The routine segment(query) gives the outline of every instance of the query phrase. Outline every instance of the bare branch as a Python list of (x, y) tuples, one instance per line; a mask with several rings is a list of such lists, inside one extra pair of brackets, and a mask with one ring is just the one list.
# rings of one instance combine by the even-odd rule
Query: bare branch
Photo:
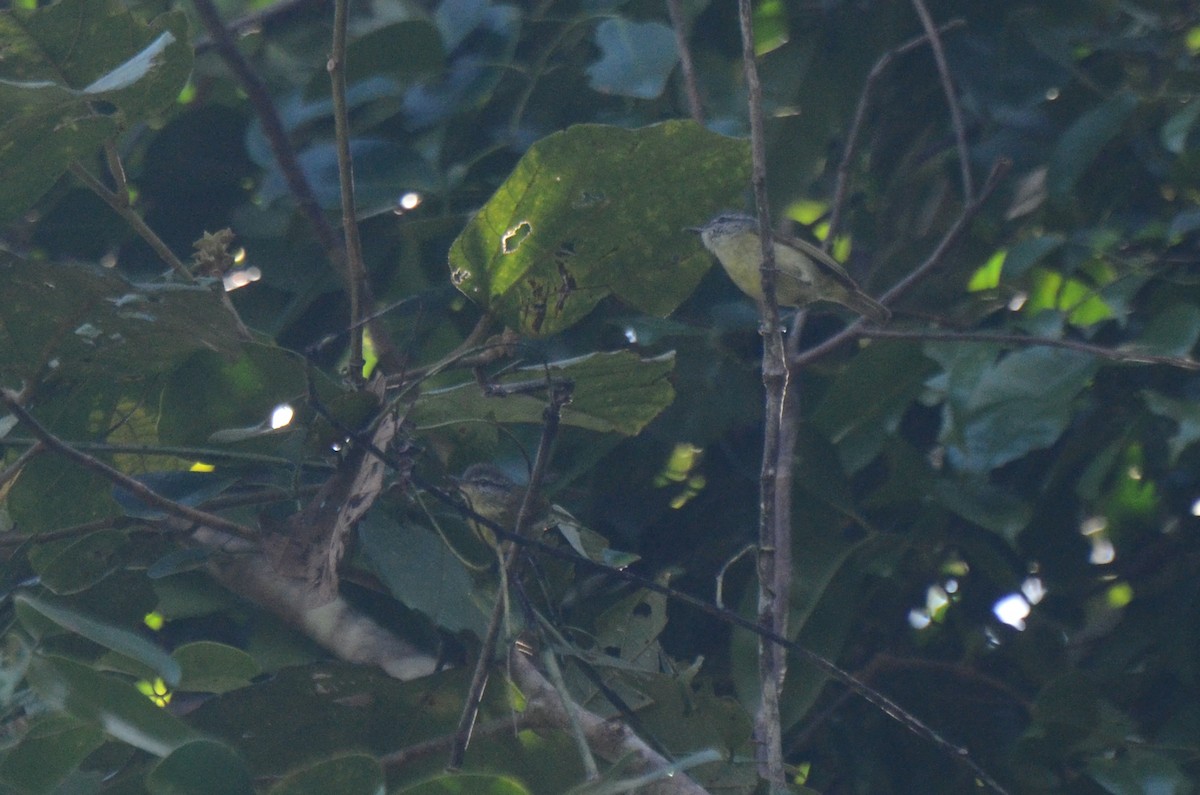
[(89, 470), (124, 488), (145, 503), (174, 516), (233, 534), (246, 539), (256, 539), (259, 534), (246, 526), (225, 519), (219, 516), (181, 504), (158, 494), (141, 482), (105, 463), (76, 449), (60, 439), (43, 426), (22, 406), (19, 394), (11, 390), (0, 388), (0, 401), (48, 448), (74, 461)]
[[(752, 185), (758, 212), (762, 253), (761, 271), (764, 300), (760, 307), (763, 341), (762, 377), (765, 389), (765, 414), (764, 443), (760, 474), (759, 539), (757, 561), (759, 585), (758, 624), (782, 635), (787, 632), (791, 562), (791, 530), (790, 499), (780, 500), (779, 485), (791, 486), (791, 455), (785, 455), (787, 438), (794, 432), (784, 427), (789, 375), (776, 296), (776, 269), (770, 211), (766, 186), (766, 161), (761, 89), (754, 46), (753, 18), (750, 0), (738, 0), (744, 70), (748, 89), (752, 166)], [(788, 786), (783, 757), (779, 704), (786, 671), (786, 655), (782, 649), (759, 639), (760, 704), (754, 721), (760, 774), (774, 791), (784, 791)]]
[(675, 35), (681, 70), (691, 118), (698, 124), (705, 124), (705, 115), (696, 77), (694, 64), (685, 28), (686, 22), (681, 0), (667, 0), (666, 4)]
[(630, 769), (642, 773), (664, 772), (663, 776), (636, 790), (649, 795), (707, 795), (707, 791), (684, 774), (671, 771), (672, 764), (643, 741), (625, 725), (607, 720), (574, 704), (567, 704), (553, 686), (522, 653), (515, 651), (510, 655), (510, 669), (515, 682), (527, 699), (526, 718), (533, 725), (545, 725), (569, 731), (573, 716), (579, 725), (590, 747), (601, 757), (607, 760), (630, 759)]
[(70, 172), (127, 222), (130, 226), (173, 271), (188, 283), (194, 283), (194, 277), (184, 264), (145, 222), (129, 205), (128, 194), (123, 192), (119, 194), (108, 189), (105, 185), (78, 162), (71, 162)]
[(363, 380), (363, 329), (359, 320), (364, 317), (367, 277), (358, 226), (354, 189), (353, 164), (350, 153), (350, 136), (345, 78), (346, 42), (349, 0), (335, 0), (332, 51), (326, 66), (331, 80), (343, 224), (343, 233), (351, 316), (349, 374), (354, 383), (361, 384)]
[[(1011, 162), (1002, 160), (996, 163), (976, 198), (965, 206), (955, 222), (945, 234), (935, 249), (925, 261), (878, 299), (881, 304), (889, 305), (909, 291), (941, 265), (948, 253), (965, 232), (968, 226), (998, 186), (1011, 166)], [(862, 318), (857, 318), (835, 335), (792, 358), (789, 363), (793, 369), (804, 366), (822, 357), (849, 341), (858, 337), (866, 324)]]
[(1187, 370), (1200, 370), (1200, 361), (1190, 358), (1142, 353), (1133, 348), (1110, 348), (1074, 340), (988, 332), (969, 332), (864, 328), (859, 330), (858, 335), (867, 338), (927, 341), (990, 343), (1006, 346), (1035, 347), (1052, 347), (1076, 351), (1107, 360), (1133, 364), (1156, 364), (1176, 367)]
[(923, 0), (912, 0), (914, 7), (929, 40), (948, 105), (952, 124), (954, 131), (960, 164), (964, 201), (970, 202), (974, 196), (974, 185), (971, 173), (969, 156), (964, 125), (952, 78), (950, 74), (939, 32)]

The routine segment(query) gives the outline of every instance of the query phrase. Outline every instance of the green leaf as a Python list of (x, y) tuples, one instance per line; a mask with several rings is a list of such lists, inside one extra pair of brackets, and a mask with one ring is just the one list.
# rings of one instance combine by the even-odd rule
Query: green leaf
[(999, 535), (1011, 543), (1015, 543), (1018, 535), (1031, 520), (1032, 508), (1017, 497), (982, 478), (967, 476), (953, 479), (939, 479), (934, 483), (931, 496), (944, 507), (959, 516)]
[[(674, 367), (674, 355), (668, 354), (651, 359), (641, 359), (629, 351), (592, 354), (543, 366), (530, 366), (501, 377), (497, 382), (500, 386), (544, 382), (546, 378), (569, 379), (574, 385), (572, 402), (562, 411), (562, 423), (590, 430), (635, 435), (672, 402), (675, 393), (668, 379)], [(413, 407), (409, 419), (422, 429), (478, 421), (541, 423), (546, 405), (546, 398), (527, 394), (515, 394), (504, 397), (487, 397), (475, 381), (467, 384), (424, 392)]]
[(874, 342), (863, 349), (839, 374), (822, 397), (812, 415), (812, 421), (836, 446), (843, 465), (850, 472), (857, 472), (878, 454), (888, 436), (895, 432), (904, 413), (923, 388), (925, 380), (936, 367), (921, 351), (919, 346), (906, 343)]
[(951, 462), (964, 472), (983, 473), (1054, 443), (1070, 423), (1074, 398), (1088, 384), (1098, 368), (1094, 359), (1078, 352), (1047, 348), (1031, 348), (1010, 353), (989, 366), (979, 356), (992, 356), (989, 352), (972, 351), (968, 358), (960, 360), (958, 347), (929, 342), (925, 352), (949, 370), (956, 370), (960, 361), (969, 365), (966, 371), (947, 373), (956, 386), (945, 407), (941, 439), (946, 445)]
[(1148, 409), (1154, 414), (1169, 419), (1177, 425), (1176, 432), (1168, 439), (1169, 457), (1171, 465), (1176, 464), (1182, 452), (1200, 440), (1200, 406), (1195, 401), (1175, 399), (1150, 390), (1142, 390), (1140, 394)]
[[(64, 0), (42, 8), (0, 11), (0, 40), (6, 43), (0, 67), (0, 172), (6, 175), (0, 190), (0, 221), (25, 210), (57, 179), (72, 161), (88, 155), (120, 129), (149, 117), (174, 102), (191, 72), (192, 60), (185, 13), (178, 11), (162, 15), (147, 26), (135, 17), (117, 0)], [(117, 111), (111, 116), (101, 108), (106, 104)]]
[(595, 30), (595, 42), (601, 53), (601, 58), (587, 68), (591, 87), (599, 92), (643, 99), (654, 99), (662, 94), (669, 76), (678, 60), (678, 51), (673, 32), (670, 27), (657, 22), (635, 22), (622, 17), (604, 19)]
[(455, 240), (449, 255), (453, 282), (468, 296), (512, 327), (531, 335), (551, 335), (576, 323), (610, 294), (645, 313), (668, 315), (691, 293), (712, 263), (692, 234), (685, 231), (734, 201), (750, 178), (747, 143), (714, 134), (689, 121), (672, 121), (636, 130), (582, 124), (544, 138), (529, 149), (510, 176)]
[(178, 690), (199, 692), (222, 693), (249, 685), (252, 679), (262, 672), (259, 666), (252, 657), (241, 650), (224, 644), (210, 641), (198, 641), (181, 646), (173, 651), (172, 655), (181, 668), (181, 678), (177, 686)]
[(363, 754), (352, 754), (324, 760), (302, 770), (289, 774), (269, 790), (270, 795), (326, 795), (333, 792), (342, 795), (381, 795), (385, 792), (382, 768), (374, 757)]
[(222, 303), (219, 294), (207, 287), (178, 285), (137, 285), (111, 271), (89, 266), (34, 263), (0, 251), (0, 381), (11, 387), (48, 376), (75, 380), (93, 377), (111, 380), (160, 373), (193, 351), (202, 350), (230, 355), (240, 350), (236, 320)]
[(65, 545), (45, 545), (33, 548), (30, 553), (30, 561), (39, 575), (41, 584), (56, 594), (63, 595), (78, 593), (87, 589), (125, 565), (128, 539), (125, 533), (115, 530), (101, 530), (81, 537)]
[(1004, 259), (1002, 272), (1003, 278), (1012, 281), (1019, 279), (1031, 268), (1051, 253), (1062, 247), (1066, 241), (1061, 235), (1049, 234), (1020, 241), (1011, 247)]
[(306, 394), (304, 360), (297, 354), (275, 346), (247, 343), (240, 357), (233, 359), (207, 351), (199, 351), (169, 374), (160, 402), (161, 416), (158, 427), (160, 441), (165, 444), (204, 445), (219, 431), (257, 426), (266, 420), (276, 405), (300, 401)]
[(65, 711), (84, 721), (101, 727), (112, 737), (157, 756), (165, 756), (180, 745), (200, 738), (196, 732), (170, 713), (156, 706), (128, 682), (96, 672), (82, 664), (59, 657), (34, 657), (29, 670), (29, 682), (41, 698), (52, 708)]
[(1050, 159), (1047, 181), (1047, 185), (1051, 198), (1061, 202), (1070, 198), (1078, 182), (1106, 146), (1120, 133), (1128, 119), (1138, 107), (1138, 99), (1132, 92), (1122, 91), (1115, 94), (1079, 118), (1061, 136)]
[(54, 600), (27, 593), (19, 593), (13, 598), (18, 609), (27, 608), (58, 625), (111, 650), (142, 663), (152, 669), (169, 685), (173, 687), (180, 681), (181, 671), (179, 664), (164, 650), (129, 630), (100, 621)]
[(439, 626), (454, 632), (467, 630), (482, 636), (486, 628), (484, 608), (471, 598), (476, 588), (467, 569), (448, 547), (447, 540), (425, 528), (409, 523), (394, 522), (377, 510), (368, 514), (359, 525), (358, 532), (364, 553), (372, 563), (372, 568), (395, 598), (407, 606), (422, 613)]
[(210, 740), (201, 740), (189, 742), (178, 747), (156, 765), (146, 778), (147, 789), (151, 795), (206, 795), (210, 793), (221, 793), (225, 795), (252, 795), (255, 791), (249, 771), (241, 757), (226, 745)]
[(0, 765), (0, 781), (12, 788), (10, 791), (25, 793), (53, 793), (60, 782), (68, 776), (93, 751), (105, 742), (104, 734), (99, 727), (82, 722), (68, 715), (58, 714), (37, 717), (16, 746), (7, 750)]
[(416, 785), (398, 790), (396, 795), (463, 795), (467, 793), (474, 795), (531, 795), (531, 791), (510, 776), (480, 773), (445, 773)]
[(1187, 357), (1200, 339), (1200, 309), (1189, 303), (1174, 303), (1151, 315), (1135, 343), (1124, 345), (1121, 349), (1149, 352), (1157, 355)]
[(1160, 140), (1166, 150), (1175, 155), (1181, 155), (1185, 151), (1188, 137), (1200, 115), (1200, 102), (1190, 101), (1180, 110), (1171, 116), (1163, 125), (1160, 131)]
[(1105, 791), (1114, 795), (1191, 795), (1195, 788), (1194, 778), (1183, 769), (1178, 762), (1159, 752), (1131, 747), (1120, 754), (1092, 756), (1087, 763), (1087, 775)]

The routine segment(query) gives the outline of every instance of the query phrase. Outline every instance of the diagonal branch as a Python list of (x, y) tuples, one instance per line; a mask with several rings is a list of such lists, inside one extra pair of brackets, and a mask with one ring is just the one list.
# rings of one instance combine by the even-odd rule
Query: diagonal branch
[[(975, 199), (965, 206), (953, 225), (947, 231), (935, 249), (925, 261), (878, 299), (883, 305), (889, 305), (910, 291), (942, 264), (949, 252), (965, 233), (969, 225), (998, 186), (1011, 166), (1011, 161), (1001, 160), (994, 165), (990, 174)], [(836, 334), (819, 344), (807, 349), (791, 359), (789, 363), (792, 369), (802, 367), (826, 355), (851, 340), (859, 337), (865, 326), (863, 319), (857, 318)]]
[(89, 470), (124, 488), (145, 503), (176, 517), (230, 533), (246, 539), (255, 539), (259, 536), (254, 530), (216, 515), (184, 505), (158, 494), (141, 482), (106, 463), (76, 449), (57, 437), (33, 417), (21, 404), (21, 396), (12, 390), (0, 388), (0, 400), (47, 448), (72, 460)]
[[(903, 43), (882, 55), (870, 71), (865, 81), (846, 141), (837, 172), (828, 228), (823, 244), (823, 249), (827, 250), (835, 241), (841, 227), (841, 220), (847, 197), (851, 164), (856, 156), (867, 111), (877, 82), (897, 58), (925, 44), (930, 39), (926, 33)], [(964, 26), (964, 20), (954, 20), (936, 29), (940, 33), (946, 33)]]

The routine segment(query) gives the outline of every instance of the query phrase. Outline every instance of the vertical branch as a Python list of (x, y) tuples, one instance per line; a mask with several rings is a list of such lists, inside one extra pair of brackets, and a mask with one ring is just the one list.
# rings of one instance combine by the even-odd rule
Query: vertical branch
[[(764, 446), (760, 476), (760, 511), (757, 571), (759, 582), (758, 625), (780, 635), (786, 635), (790, 563), (790, 503), (778, 501), (780, 483), (790, 484), (790, 457), (781, 460), (784, 416), (788, 378), (775, 286), (776, 272), (766, 181), (766, 164), (761, 85), (758, 78), (750, 0), (738, 0), (745, 75), (749, 97), (753, 188), (758, 212), (762, 249), (761, 271), (764, 300), (761, 308), (764, 345), (762, 369), (765, 394)], [(786, 669), (786, 651), (759, 636), (760, 705), (754, 722), (760, 774), (774, 791), (786, 791), (786, 776), (783, 762), (779, 702)]]
[(334, 18), (332, 50), (327, 66), (331, 80), (344, 235), (346, 246), (346, 264), (350, 303), (350, 352), (348, 365), (350, 376), (355, 383), (361, 383), (363, 376), (363, 327), (360, 321), (364, 314), (362, 303), (366, 284), (366, 272), (357, 222), (354, 189), (353, 165), (350, 154), (350, 136), (346, 92), (345, 71), (346, 39), (349, 0), (336, 0)]
[[(492, 661), (498, 640), (506, 602), (505, 593), (500, 593), (489, 619), (459, 723), (456, 730), (447, 768), (453, 771), (461, 768), (483, 697)], [(524, 492), (512, 532), (513, 537), (523, 538), (526, 526), (537, 517), (531, 515), (557, 436), (563, 407), (570, 401), (571, 385), (552, 383), (550, 400), (543, 414), (543, 427), (528, 484)], [(522, 548), (510, 540), (505, 545), (501, 563), (503, 570), (500, 580), (502, 588), (518, 574), (518, 558)]]
[(667, 0), (666, 4), (671, 22), (675, 35), (685, 89), (691, 118), (697, 123), (703, 125), (705, 121), (705, 116), (696, 78), (694, 64), (687, 38), (685, 27), (686, 22), (682, 6), (682, 0)]
[(914, 8), (929, 40), (948, 105), (955, 136), (960, 164), (964, 201), (969, 203), (974, 197), (974, 186), (971, 172), (964, 125), (938, 29), (934, 24), (931, 16), (923, 0), (912, 0)]
[[(265, 137), (291, 194), (295, 198), (302, 217), (306, 220), (323, 252), (345, 284), (353, 303), (356, 290), (354, 276), (335, 228), (328, 221), (303, 170), (273, 101), (265, 85), (243, 56), (230, 32), (224, 25), (212, 0), (193, 0), (193, 4), (218, 53), (243, 90), (261, 123)], [(404, 358), (398, 353), (385, 325), (377, 318), (372, 318), (365, 325), (370, 328), (381, 366), (389, 371), (399, 371)], [(352, 312), (352, 324), (366, 314), (371, 301), (369, 288), (364, 279), (358, 282), (359, 309), (357, 313)], [(362, 330), (360, 326), (352, 335), (361, 342)], [(361, 364), (356, 370), (361, 377)]]

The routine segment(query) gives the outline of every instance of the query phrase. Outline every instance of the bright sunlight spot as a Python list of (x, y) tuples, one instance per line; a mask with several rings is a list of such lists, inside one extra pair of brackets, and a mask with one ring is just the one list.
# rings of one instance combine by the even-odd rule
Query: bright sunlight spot
[(294, 410), (289, 404), (281, 404), (276, 406), (271, 415), (270, 424), (272, 429), (277, 429), (282, 428), (290, 424), (294, 416)]
[(1025, 599), (1032, 605), (1038, 604), (1046, 596), (1046, 590), (1044, 582), (1039, 577), (1029, 577), (1021, 584), (1021, 592)]
[(1094, 565), (1103, 565), (1112, 563), (1115, 558), (1115, 548), (1112, 543), (1108, 539), (1096, 536), (1090, 537), (1091, 545), (1091, 551), (1089, 555), (1089, 562)]
[(153, 682), (143, 680), (136, 683), (136, 687), (141, 693), (149, 698), (159, 707), (164, 707), (171, 702), (171, 694), (164, 681), (160, 678), (156, 678)]
[(922, 610), (913, 608), (908, 615), (908, 622), (913, 628), (918, 630), (926, 628), (932, 623), (930, 616)]
[(1200, 498), (1198, 498), (1191, 504), (1190, 512), (1193, 516), (1200, 517)]
[(402, 195), (398, 201), (398, 207), (403, 211), (413, 210), (419, 206), (423, 200), (422, 196), (416, 192), (411, 191)]
[[(638, 342), (638, 336), (636, 330), (632, 327), (627, 327), (624, 331), (624, 335), (628, 343), (635, 344)], [(1198, 500), (1198, 504), (1200, 504), (1200, 500)]]
[(145, 615), (142, 622), (149, 628), (155, 631), (157, 631), (161, 629), (165, 623), (164, 617), (160, 613), (152, 612)]
[(195, 462), (189, 467), (189, 471), (194, 472), (212, 472), (215, 470), (215, 466), (202, 462)]
[(1024, 620), (1030, 614), (1030, 605), (1024, 596), (1018, 593), (1013, 593), (1002, 598), (993, 606), (993, 612), (1000, 621), (1018, 630), (1022, 630), (1026, 627)]

